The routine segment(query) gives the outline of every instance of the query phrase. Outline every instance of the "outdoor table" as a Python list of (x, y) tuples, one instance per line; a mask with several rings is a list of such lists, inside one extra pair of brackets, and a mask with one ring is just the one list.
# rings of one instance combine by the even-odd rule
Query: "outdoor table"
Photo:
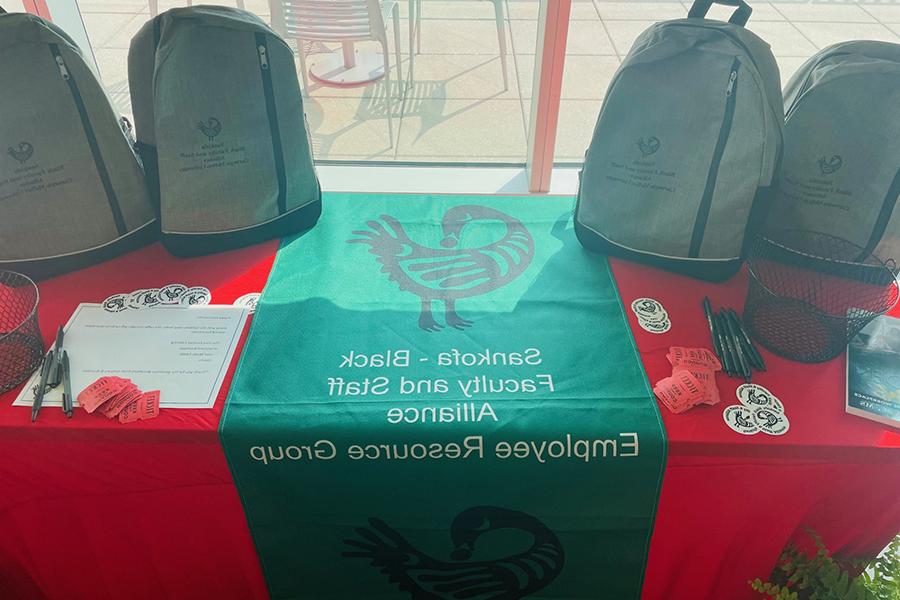
[[(212, 410), (165, 410), (154, 420), (125, 425), (79, 411), (68, 421), (58, 408), (45, 407), (32, 425), (29, 409), (10, 406), (18, 389), (0, 397), (0, 598), (131, 599), (186, 598), (267, 598), (268, 592), (244, 514), (217, 432), (234, 365)], [(784, 544), (813, 527), (833, 551), (862, 556), (874, 556), (900, 528), (900, 467), (900, 434), (895, 430), (844, 413), (845, 357), (814, 366), (784, 360), (762, 350), (769, 370), (753, 377), (782, 398), (792, 427), (786, 436), (739, 436), (723, 423), (722, 407), (734, 403), (738, 380), (717, 377), (723, 403), (674, 416), (660, 405), (668, 442), (668, 454), (642, 595), (644, 599), (754, 598), (746, 580), (769, 575)], [(229, 304), (245, 293), (262, 291), (274, 260), (276, 241), (236, 251), (192, 259), (176, 259), (157, 244), (85, 270), (41, 282), (40, 326), (47, 344), (80, 302), (99, 302), (111, 294), (176, 282), (209, 287), (215, 304)], [(632, 313), (627, 316), (650, 383), (671, 373), (665, 355), (669, 345), (709, 347), (709, 333), (699, 301), (708, 295), (715, 307), (728, 306), (740, 310), (746, 288), (745, 271), (723, 284), (705, 283), (611, 258), (610, 263), (625, 307), (635, 298), (650, 296), (660, 301), (670, 314), (673, 329), (665, 336), (642, 331)]]

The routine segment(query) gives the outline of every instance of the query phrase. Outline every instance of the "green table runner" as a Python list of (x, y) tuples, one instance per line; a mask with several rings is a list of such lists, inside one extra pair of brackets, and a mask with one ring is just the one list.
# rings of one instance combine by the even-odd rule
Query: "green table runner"
[(664, 431), (631, 337), (607, 261), (582, 250), (571, 229), (571, 198), (332, 194), (324, 197), (324, 214), (314, 230), (282, 243), (231, 388), (220, 432), (273, 598), (463, 600), (638, 598), (665, 460)]

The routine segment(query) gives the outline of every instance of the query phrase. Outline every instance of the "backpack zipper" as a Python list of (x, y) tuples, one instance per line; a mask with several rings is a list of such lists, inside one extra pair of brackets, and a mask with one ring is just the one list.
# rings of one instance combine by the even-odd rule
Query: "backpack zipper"
[(258, 54), (267, 114), (269, 125), (278, 185), (278, 192), (277, 205), (279, 214), (284, 214), (286, 210), (286, 178), (284, 158), (279, 126), (268, 54), (268, 49), (265, 34), (256, 32), (255, 37), (256, 47)]
[(735, 57), (729, 76), (725, 91), (726, 102), (724, 115), (710, 167), (705, 187), (698, 210), (697, 218), (695, 222), (689, 250), (689, 257), (694, 258), (698, 257), (707, 224), (712, 201), (716, 185), (717, 175), (730, 133), (734, 118), (738, 72), (740, 65), (740, 59)]
[(867, 243), (857, 260), (859, 263), (872, 254), (883, 236), (891, 217), (900, 196), (900, 169), (898, 169), (881, 207), (880, 212)]
[[(717, 31), (730, 39), (743, 50), (753, 67), (752, 71), (758, 87), (763, 97), (763, 102), (765, 106), (764, 113), (764, 119), (771, 116), (778, 138), (778, 144), (779, 148), (776, 152), (776, 159), (775, 166), (771, 173), (772, 183), (769, 184), (774, 186), (774, 180), (780, 169), (779, 155), (784, 144), (783, 131), (782, 126), (784, 121), (779, 125), (778, 120), (770, 102), (768, 100), (765, 83), (762, 78), (762, 72), (750, 49), (739, 36), (731, 31), (722, 29), (718, 27), (711, 27), (698, 24), (691, 24), (690, 27), (700, 27)], [(764, 145), (768, 148), (768, 143)], [(779, 92), (779, 98), (782, 96)], [(766, 154), (764, 151), (764, 158)]]
[(60, 78), (67, 83), (81, 121), (82, 127), (90, 149), (100, 180), (105, 192), (117, 231), (120, 236), (124, 235), (128, 232), (117, 197), (114, 190), (88, 114), (79, 89), (75, 80), (68, 69), (57, 44), (48, 44), (51, 53), (59, 71)]

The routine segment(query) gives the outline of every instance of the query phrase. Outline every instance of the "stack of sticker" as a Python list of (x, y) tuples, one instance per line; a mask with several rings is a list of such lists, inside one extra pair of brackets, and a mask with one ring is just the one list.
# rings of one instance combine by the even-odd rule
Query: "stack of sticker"
[(657, 300), (650, 298), (638, 298), (632, 302), (631, 307), (642, 329), (651, 333), (660, 334), (667, 332), (671, 329), (671, 323), (668, 315), (665, 309)]
[(200, 286), (194, 286), (190, 287), (184, 284), (174, 283), (160, 288), (148, 288), (135, 290), (131, 292), (115, 294), (104, 300), (102, 306), (107, 312), (119, 312), (130, 309), (141, 309), (170, 306), (183, 306), (206, 305), (211, 302), (212, 296), (208, 288)]
[(99, 379), (80, 392), (77, 398), (80, 405), (89, 413), (99, 412), (110, 419), (117, 418), (122, 423), (127, 423), (139, 420), (146, 420), (156, 417), (159, 413), (160, 392), (157, 390), (149, 392), (142, 392), (131, 380), (119, 377), (107, 376)]
[(672, 367), (672, 376), (660, 380), (654, 387), (654, 393), (670, 411), (677, 414), (684, 412), (699, 404), (714, 405), (720, 401), (719, 392), (715, 382), (715, 373), (723, 367), (712, 351), (702, 348), (670, 347), (667, 358)]
[(761, 432), (770, 435), (784, 435), (789, 429), (790, 425), (781, 400), (764, 387), (757, 384), (748, 383), (738, 387), (736, 394), (740, 404), (727, 406), (723, 412), (723, 418), (730, 428), (743, 435), (753, 435)]

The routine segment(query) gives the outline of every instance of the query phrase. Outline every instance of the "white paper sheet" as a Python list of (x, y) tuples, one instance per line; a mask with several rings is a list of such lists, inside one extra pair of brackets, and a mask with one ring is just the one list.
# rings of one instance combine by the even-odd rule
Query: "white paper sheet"
[[(242, 307), (209, 305), (204, 306), (131, 309), (116, 313), (105, 311), (100, 304), (79, 304), (65, 328), (64, 348), (69, 356), (73, 394), (77, 397), (80, 391), (102, 376), (117, 376), (130, 379), (143, 391), (160, 390), (160, 407), (165, 408), (211, 408), (214, 404), (241, 334), (248, 312)], [(33, 402), (32, 388), (39, 383), (40, 372), (39, 368), (12, 405), (17, 406), (31, 406)], [(43, 406), (61, 406), (62, 385), (45, 395)]]

